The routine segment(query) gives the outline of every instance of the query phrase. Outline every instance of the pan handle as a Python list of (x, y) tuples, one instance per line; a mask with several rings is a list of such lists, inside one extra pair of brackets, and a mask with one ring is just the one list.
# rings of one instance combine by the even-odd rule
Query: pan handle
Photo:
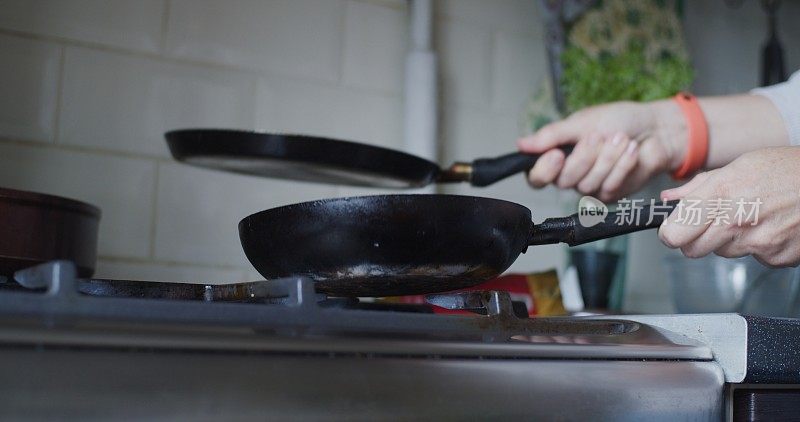
[(583, 226), (577, 213), (567, 217), (555, 218), (550, 218), (533, 227), (529, 245), (537, 245), (563, 243), (573, 246), (648, 229), (659, 227), (670, 213), (677, 207), (679, 200), (673, 200), (644, 206), (627, 208), (608, 213), (602, 221), (592, 226)]
[[(471, 170), (470, 181), (471, 185), (479, 187), (484, 187), (515, 174), (529, 171), (535, 164), (542, 154), (528, 154), (517, 152), (494, 158), (483, 158), (474, 160), (471, 165)], [(574, 145), (564, 145), (559, 147), (567, 156), (572, 152)]]

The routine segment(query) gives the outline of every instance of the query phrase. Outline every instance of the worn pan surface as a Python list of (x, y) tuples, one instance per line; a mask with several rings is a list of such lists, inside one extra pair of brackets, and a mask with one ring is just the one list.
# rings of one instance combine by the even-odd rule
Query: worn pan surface
[(244, 218), (239, 225), (240, 239), (248, 259), (266, 279), (294, 276), (305, 276), (315, 280), (318, 291), (337, 296), (384, 296), (426, 293), (451, 290), (475, 285), (498, 275), (508, 268), (529, 245), (563, 242), (573, 245), (657, 226), (661, 220), (616, 226), (613, 213), (608, 213), (607, 222), (586, 228), (577, 225), (577, 216), (549, 219), (538, 225), (532, 223), (530, 210), (518, 204), (496, 199), (446, 195), (381, 195), (321, 200), (291, 205), (263, 211)]

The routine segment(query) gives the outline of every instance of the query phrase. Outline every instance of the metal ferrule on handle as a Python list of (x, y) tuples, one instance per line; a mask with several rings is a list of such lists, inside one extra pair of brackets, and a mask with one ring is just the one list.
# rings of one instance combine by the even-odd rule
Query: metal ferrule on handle
[[(529, 154), (516, 152), (493, 158), (484, 158), (476, 159), (471, 163), (457, 162), (440, 173), (437, 178), (438, 183), (469, 182), (472, 186), (484, 187), (516, 174), (529, 171), (538, 160), (541, 154)], [(567, 156), (572, 152), (573, 145), (558, 146)]]

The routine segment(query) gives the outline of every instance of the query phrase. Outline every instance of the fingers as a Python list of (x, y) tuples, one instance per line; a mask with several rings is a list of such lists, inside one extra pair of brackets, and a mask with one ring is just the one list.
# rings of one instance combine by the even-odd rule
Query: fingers
[(630, 141), (623, 133), (618, 133), (609, 139), (606, 139), (591, 169), (582, 179), (577, 186), (578, 190), (585, 194), (592, 194), (599, 190), (603, 183), (624, 153)]
[(800, 262), (800, 253), (796, 250), (788, 250), (788, 249), (778, 253), (770, 255), (762, 254), (754, 254), (753, 256), (764, 265), (777, 268), (786, 267), (797, 267)]
[(561, 188), (574, 188), (591, 169), (595, 162), (602, 148), (602, 138), (596, 134), (592, 134), (585, 139), (577, 143), (572, 153), (566, 158), (563, 169), (557, 179), (557, 185)]
[(543, 153), (534, 166), (528, 174), (528, 183), (535, 188), (542, 188), (554, 182), (564, 167), (565, 155), (562, 151), (553, 148), (558, 145), (575, 142), (579, 136), (578, 125), (568, 119), (546, 125), (534, 134), (517, 140), (519, 151), (530, 153)]
[(735, 233), (725, 225), (712, 225), (696, 239), (682, 246), (681, 251), (686, 257), (693, 258), (700, 258), (706, 256), (711, 253), (733, 244), (736, 237)]
[(715, 254), (721, 257), (728, 258), (736, 258), (745, 256), (750, 254), (749, 250), (746, 245), (742, 242), (738, 241), (738, 238), (734, 237), (734, 239), (730, 242), (721, 246), (714, 251)]
[(531, 186), (535, 188), (542, 188), (553, 182), (561, 171), (564, 164), (565, 155), (560, 149), (554, 149), (543, 153), (534, 166), (528, 174), (528, 181)]
[(612, 199), (617, 198), (622, 194), (626, 194), (638, 190), (645, 184), (655, 175), (667, 170), (669, 164), (663, 148), (657, 140), (652, 138), (649, 138), (637, 143), (633, 156), (635, 162), (632, 169), (626, 176), (622, 177), (622, 184)]
[(682, 248), (693, 242), (706, 232), (710, 225), (702, 211), (702, 203), (713, 195), (715, 182), (712, 172), (698, 175), (691, 181), (680, 187), (662, 192), (662, 199), (666, 200), (679, 199), (689, 197), (693, 199), (689, 200), (683, 199), (678, 208), (672, 212), (659, 229), (658, 234), (663, 243), (670, 248)]
[[(629, 140), (625, 134), (619, 133), (614, 136), (605, 139), (598, 134), (593, 134), (583, 139), (577, 143), (572, 153), (565, 158), (563, 153), (558, 150), (551, 150), (544, 153), (529, 174), (528, 179), (530, 184), (537, 189), (553, 183), (562, 188), (575, 188), (584, 194), (591, 195), (598, 195), (602, 201), (613, 200), (626, 181), (637, 164), (638, 158), (638, 147), (636, 142)], [(600, 192), (602, 187), (604, 192)]]
[(622, 190), (625, 181), (631, 173), (636, 168), (638, 155), (638, 142), (629, 142), (623, 154), (619, 159), (609, 174), (603, 182), (601, 186), (599, 198), (603, 201), (610, 201), (619, 196)]
[(674, 215), (677, 213), (673, 212), (667, 220), (659, 227), (658, 234), (661, 241), (668, 247), (674, 249), (681, 248), (698, 239), (711, 225), (701, 219), (699, 222), (681, 221), (676, 221)]
[(543, 127), (535, 133), (529, 136), (521, 138), (517, 141), (518, 147), (520, 151), (530, 153), (541, 153), (559, 145), (574, 143), (579, 139), (583, 128), (583, 125), (580, 120), (570, 116), (569, 118), (551, 123)]
[(701, 218), (700, 221), (678, 220), (677, 214), (674, 210), (670, 215), (658, 229), (658, 236), (664, 244), (673, 249), (682, 248), (697, 239), (707, 230), (710, 225)]
[(687, 194), (695, 190), (706, 182), (712, 172), (704, 172), (697, 175), (684, 185), (674, 188), (662, 191), (660, 196), (664, 200), (669, 200), (680, 199), (687, 196)]
[[(668, 247), (682, 249), (698, 239), (706, 232), (710, 224), (701, 213), (702, 209), (695, 211), (690, 208), (700, 206), (691, 204), (695, 201), (700, 205), (714, 193), (714, 171), (699, 174), (686, 184), (669, 190), (662, 191), (661, 196), (663, 200), (681, 199), (691, 197), (692, 201), (682, 201), (680, 208), (672, 212), (659, 229), (658, 233), (661, 240)], [(712, 242), (708, 239), (696, 246), (698, 253), (704, 252), (703, 245)], [(700, 213), (698, 218), (693, 218), (693, 213)], [(716, 246), (721, 248), (728, 241)], [(706, 256), (708, 252), (704, 254), (698, 256)]]

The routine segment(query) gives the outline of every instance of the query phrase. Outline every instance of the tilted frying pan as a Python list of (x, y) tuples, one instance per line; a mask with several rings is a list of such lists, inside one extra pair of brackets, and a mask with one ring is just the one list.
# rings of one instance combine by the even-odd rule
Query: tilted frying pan
[(248, 259), (266, 279), (303, 275), (316, 281), (317, 291), (336, 296), (387, 296), (439, 292), (471, 286), (497, 276), (509, 267), (528, 246), (563, 242), (571, 246), (659, 226), (676, 204), (672, 202), (652, 212), (648, 206), (639, 210), (640, 219), (618, 224), (618, 213), (608, 213), (603, 221), (591, 227), (581, 226), (577, 214), (568, 217), (547, 219), (540, 224), (533, 224), (530, 210), (521, 205), (503, 200), (464, 196), (438, 195), (380, 195), (312, 201), (267, 210), (246, 217), (239, 224), (240, 239)]
[[(470, 163), (456, 163), (446, 169), (426, 159), (391, 149), (365, 144), (311, 136), (274, 134), (233, 130), (213, 129), (185, 129), (167, 132), (165, 136), (173, 157), (179, 161), (202, 167), (260, 176), (323, 183), (392, 188), (407, 188), (422, 187), (432, 183), (468, 182), (475, 186), (486, 186), (505, 178), (529, 170), (540, 156), (535, 154), (510, 153), (501, 157), (478, 159)], [(561, 147), (567, 154), (572, 150), (572, 146)]]

